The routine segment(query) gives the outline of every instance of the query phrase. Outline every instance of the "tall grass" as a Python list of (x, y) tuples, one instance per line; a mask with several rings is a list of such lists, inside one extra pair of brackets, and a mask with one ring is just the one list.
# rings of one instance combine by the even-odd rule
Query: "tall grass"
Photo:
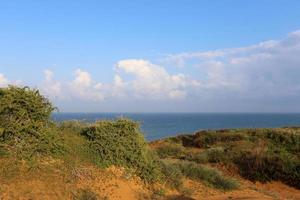
[(195, 180), (202, 181), (208, 185), (214, 187), (218, 189), (227, 190), (231, 190), (236, 189), (239, 187), (239, 183), (235, 180), (234, 179), (223, 176), (221, 172), (215, 169), (201, 165), (196, 164), (192, 162), (178, 162), (177, 164), (181, 170), (184, 175), (190, 178)]

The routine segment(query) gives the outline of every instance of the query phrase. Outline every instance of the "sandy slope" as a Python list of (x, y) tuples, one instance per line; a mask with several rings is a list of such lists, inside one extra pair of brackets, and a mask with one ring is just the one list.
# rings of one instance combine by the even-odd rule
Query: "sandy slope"
[[(28, 176), (19, 177), (8, 182), (2, 182), (0, 188), (0, 200), (30, 200), (40, 199), (43, 200), (52, 200), (73, 199), (74, 196), (79, 189), (89, 189), (98, 195), (99, 199), (122, 200), (154, 199), (152, 192), (141, 180), (135, 177), (130, 177), (125, 171), (125, 170), (112, 167), (106, 170), (100, 170), (93, 167), (77, 168), (73, 173), (74, 178), (64, 176), (58, 172), (55, 174), (41, 174), (37, 176), (29, 178)], [(220, 200), (231, 199), (241, 200), (242, 199), (292, 199), (296, 200), (300, 199), (300, 191), (285, 185), (279, 182), (272, 182), (267, 184), (253, 183), (244, 180), (240, 189), (229, 192), (224, 192), (207, 187), (201, 183), (185, 179), (184, 184), (192, 193), (191, 197), (194, 199)], [(191, 199), (180, 196), (175, 191), (168, 191), (164, 197), (154, 197), (157, 199)]]

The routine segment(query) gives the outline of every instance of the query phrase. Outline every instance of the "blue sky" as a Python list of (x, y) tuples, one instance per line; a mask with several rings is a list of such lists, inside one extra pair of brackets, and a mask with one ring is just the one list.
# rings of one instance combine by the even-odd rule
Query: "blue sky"
[(300, 51), (298, 44), (300, 24), (300, 1), (284, 0), (270, 0), (244, 1), (240, 0), (198, 1), (172, 1), (168, 0), (160, 1), (153, 0), (148, 1), (20, 1), (0, 1), (0, 85), (14, 84), (27, 85), (41, 89), (62, 111), (113, 112), (263, 112), (300, 112), (298, 90), (300, 90), (300, 81), (296, 80), (300, 72), (300, 60), (296, 57)]

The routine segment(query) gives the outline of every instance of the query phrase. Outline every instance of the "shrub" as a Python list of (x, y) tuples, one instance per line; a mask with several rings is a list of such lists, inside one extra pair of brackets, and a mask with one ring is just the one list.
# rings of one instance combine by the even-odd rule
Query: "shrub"
[(164, 178), (163, 176), (164, 183), (165, 183), (171, 187), (174, 188), (179, 189), (182, 185), (182, 181), (183, 175), (179, 166), (174, 164), (174, 163), (163, 160), (161, 163), (161, 168)]
[(251, 152), (246, 152), (242, 153), (240, 157), (238, 157), (235, 161), (239, 168), (240, 174), (246, 178), (255, 181), (259, 181), (264, 182), (272, 180), (279, 180), (284, 182), (289, 185), (300, 188), (300, 160), (295, 156), (283, 150), (275, 153), (274, 152), (258, 153), (258, 154)]
[(94, 124), (87, 127), (82, 130), (81, 135), (89, 140), (89, 144), (91, 148), (98, 156), (99, 161), (102, 166), (106, 166), (115, 165), (119, 166), (128, 167), (134, 169), (138, 175), (147, 181), (152, 181), (157, 179), (159, 175), (158, 161), (155, 158), (144, 139), (143, 135), (140, 133), (139, 124), (130, 120), (126, 119), (119, 119), (115, 121), (99, 121)]
[(200, 152), (202, 153), (192, 153), (188, 154), (185, 156), (185, 160), (192, 161), (200, 164), (204, 164), (209, 162), (208, 154), (204, 152)]
[(210, 186), (214, 187), (218, 189), (226, 190), (230, 190), (238, 188), (239, 185), (237, 181), (233, 179), (224, 177), (221, 173), (215, 169), (211, 168), (201, 165), (196, 164), (192, 162), (179, 162), (178, 165), (184, 175), (192, 179), (200, 181), (203, 181)]
[(38, 90), (30, 89), (27, 87), (20, 88), (20, 87), (11, 86), (6, 88), (0, 88), (0, 143), (6, 144), (7, 150), (14, 153), (18, 156), (32, 157), (32, 155), (44, 153), (54, 153), (62, 150), (62, 143), (60, 143), (59, 138), (55, 129), (55, 125), (50, 120), (51, 112), (55, 109), (47, 99), (40, 94)]
[(3, 130), (1, 136), (2, 140), (21, 138), (28, 136), (39, 137), (43, 132), (44, 128), (49, 126), (50, 122), (49, 119), (52, 111), (55, 109), (49, 101), (41, 95), (38, 90), (32, 90), (27, 87), (22, 88), (12, 86), (0, 89), (0, 126)]
[(274, 145), (279, 146), (280, 146), (293, 153), (300, 153), (300, 135), (299, 130), (295, 129), (260, 129), (256, 131), (251, 131), (250, 134), (253, 138), (262, 138), (266, 140), (270, 140)]
[[(194, 135), (190, 135), (189, 134), (185, 135), (180, 135), (176, 137), (184, 147), (193, 147), (194, 145)], [(175, 140), (174, 138), (173, 140)]]
[(160, 158), (165, 158), (169, 157), (176, 158), (182, 158), (185, 154), (184, 148), (181, 144), (171, 143), (166, 143), (168, 144), (164, 144), (164, 145), (157, 148), (156, 151)]
[(225, 162), (228, 158), (229, 160), (228, 155), (226, 155), (223, 148), (221, 147), (214, 147), (216, 148), (211, 148), (204, 151), (200, 153), (195, 154), (191, 154), (186, 156), (186, 160), (193, 161), (197, 163), (204, 164), (209, 162), (212, 163)]
[(246, 139), (246, 135), (240, 132), (234, 131), (213, 131), (209, 132), (205, 131), (201, 131), (197, 133), (196, 132), (194, 140), (194, 144), (196, 147), (205, 148), (218, 142), (229, 142), (238, 141)]
[(60, 130), (65, 131), (71, 131), (69, 132), (80, 134), (83, 129), (84, 128), (88, 126), (89, 124), (83, 121), (77, 120), (67, 120), (69, 121), (64, 121), (60, 123), (59, 122), (59, 126)]
[[(78, 194), (73, 195), (73, 200), (100, 200), (100, 198), (99, 196), (89, 189), (81, 189), (76, 193)], [(108, 198), (101, 198), (102, 199), (104, 200)]]

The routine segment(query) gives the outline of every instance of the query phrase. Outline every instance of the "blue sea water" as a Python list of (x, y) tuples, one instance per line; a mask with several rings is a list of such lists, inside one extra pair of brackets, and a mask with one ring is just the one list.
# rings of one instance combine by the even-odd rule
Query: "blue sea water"
[(185, 133), (192, 133), (198, 130), (209, 129), (239, 128), (263, 128), (272, 127), (295, 126), (300, 126), (300, 113), (288, 114), (266, 114), (258, 113), (260, 114), (248, 113), (56, 113), (51, 117), (56, 121), (73, 120), (71, 119), (82, 120), (92, 122), (96, 120), (107, 119), (115, 119), (119, 117), (126, 117), (141, 122), (141, 128), (147, 140), (149, 141)]

